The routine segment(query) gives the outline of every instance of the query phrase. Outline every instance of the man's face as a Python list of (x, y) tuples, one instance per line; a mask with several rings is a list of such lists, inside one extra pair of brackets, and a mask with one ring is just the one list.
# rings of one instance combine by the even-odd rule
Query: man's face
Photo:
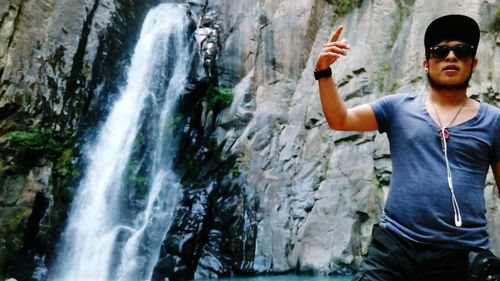
[[(430, 85), (434, 88), (451, 90), (458, 89), (466, 89), (474, 67), (477, 63), (477, 59), (472, 57), (472, 55), (468, 55), (464, 56), (460, 51), (462, 51), (469, 46), (460, 41), (443, 41), (435, 46), (443, 46), (454, 47), (463, 45), (461, 50), (450, 50), (446, 56), (438, 56), (430, 52), (431, 54), (428, 60), (424, 60), (423, 65), (426, 70)], [(446, 54), (446, 48), (440, 48), (445, 50), (440, 54)]]

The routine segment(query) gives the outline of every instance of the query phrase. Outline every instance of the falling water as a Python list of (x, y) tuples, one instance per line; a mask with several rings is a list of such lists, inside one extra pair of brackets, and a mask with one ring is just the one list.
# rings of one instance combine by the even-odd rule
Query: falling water
[(192, 38), (188, 31), (190, 19), (186, 7), (173, 4), (162, 4), (149, 12), (143, 24), (141, 33), (128, 70), (127, 82), (111, 109), (96, 138), (85, 153), (88, 164), (74, 199), (66, 228), (62, 236), (55, 264), (49, 271), (47, 281), (72, 281), (149, 280), (158, 257), (161, 244), (169, 225), (179, 190), (179, 181), (171, 168), (176, 146), (172, 130), (178, 98), (184, 91), (191, 64)]

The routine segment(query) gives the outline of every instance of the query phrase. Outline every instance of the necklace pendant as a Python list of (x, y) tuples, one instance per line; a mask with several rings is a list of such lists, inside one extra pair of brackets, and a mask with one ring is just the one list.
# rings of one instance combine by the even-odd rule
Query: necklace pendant
[(444, 128), (443, 130), (439, 130), (436, 132), (436, 136), (438, 139), (442, 139), (443, 137), (443, 133), (444, 135), (444, 139), (448, 140), (450, 136), (450, 133), (448, 128)]

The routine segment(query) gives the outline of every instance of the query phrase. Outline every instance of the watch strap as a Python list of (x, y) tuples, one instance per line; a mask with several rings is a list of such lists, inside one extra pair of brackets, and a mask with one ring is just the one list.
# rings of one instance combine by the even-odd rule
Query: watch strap
[(314, 76), (316, 80), (319, 80), (321, 78), (331, 77), (332, 76), (332, 72), (330, 67), (327, 68), (323, 70), (318, 71), (314, 71)]

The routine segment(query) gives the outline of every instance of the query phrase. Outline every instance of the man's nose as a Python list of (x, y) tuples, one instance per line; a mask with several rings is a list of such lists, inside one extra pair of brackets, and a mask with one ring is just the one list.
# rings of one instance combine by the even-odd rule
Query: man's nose
[(450, 50), (447, 56), (446, 57), (446, 61), (454, 61), (458, 60), (458, 57), (455, 55), (453, 50)]

